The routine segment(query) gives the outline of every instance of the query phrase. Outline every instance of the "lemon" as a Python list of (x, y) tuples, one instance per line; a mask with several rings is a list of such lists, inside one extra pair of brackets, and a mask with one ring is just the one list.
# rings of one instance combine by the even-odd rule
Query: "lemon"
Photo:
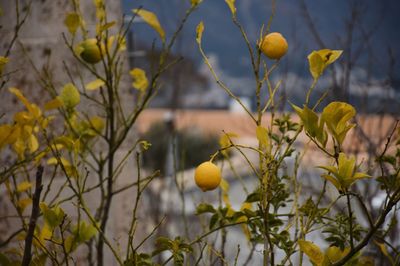
[(277, 32), (273, 32), (265, 36), (261, 42), (260, 47), (261, 50), (268, 58), (273, 59), (279, 59), (286, 54), (286, 53), (288, 49), (288, 44), (286, 40), (281, 34)]
[(216, 165), (211, 162), (207, 161), (208, 162), (204, 162), (197, 167), (195, 171), (195, 175), (194, 177), (196, 185), (205, 192), (206, 191), (212, 190), (218, 187), (221, 181), (221, 173), (220, 169)]
[(81, 50), (80, 57), (86, 62), (91, 64), (95, 64), (101, 61), (102, 57), (102, 54), (100, 49), (97, 43), (97, 39), (93, 38), (84, 41), (80, 44)]

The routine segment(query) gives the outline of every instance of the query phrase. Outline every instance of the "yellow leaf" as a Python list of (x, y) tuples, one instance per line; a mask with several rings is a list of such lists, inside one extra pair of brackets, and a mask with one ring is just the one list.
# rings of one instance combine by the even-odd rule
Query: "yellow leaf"
[(236, 15), (236, 13), (235, 0), (225, 0), (225, 1), (228, 5), (230, 9), (233, 16), (234, 18)]
[(63, 102), (57, 97), (51, 100), (46, 103), (45, 102), (44, 109), (46, 110), (50, 110), (59, 108), (63, 106)]
[(228, 154), (227, 150), (225, 149), (231, 145), (231, 143), (230, 139), (238, 137), (238, 135), (234, 133), (229, 132), (222, 135), (219, 140), (219, 144), (222, 150), (221, 153), (225, 156), (229, 155)]
[(196, 29), (196, 40), (198, 44), (200, 44), (202, 39), (202, 35), (204, 30), (204, 24), (202, 20), (197, 26)]
[(91, 126), (98, 132), (100, 132), (104, 129), (105, 123), (104, 124), (104, 119), (100, 118), (102, 117), (95, 116), (91, 118), (90, 121)]
[(375, 265), (374, 261), (374, 257), (370, 256), (363, 256), (358, 259), (357, 266), (373, 266)]
[(342, 250), (338, 247), (334, 246), (331, 246), (326, 250), (325, 254), (327, 259), (329, 263), (328, 265), (329, 265), (338, 261), (348, 254), (350, 252), (350, 248), (348, 247), (347, 247), (343, 250)]
[(118, 39), (118, 50), (121, 51), (125, 51), (126, 49), (126, 40), (124, 36), (120, 36), (119, 34)]
[(129, 72), (133, 80), (132, 86), (142, 92), (144, 92), (147, 88), (149, 84), (148, 80), (147, 79), (145, 71), (139, 68), (134, 68)]
[(159, 34), (163, 42), (165, 42), (165, 33), (159, 22), (159, 21), (156, 15), (153, 13), (149, 11), (142, 9), (133, 9), (132, 12), (138, 15), (149, 25)]
[(305, 253), (309, 258), (311, 262), (317, 265), (321, 265), (324, 259), (324, 255), (321, 250), (318, 246), (309, 241), (302, 240), (298, 240), (298, 243), (301, 251)]
[(25, 181), (21, 182), (21, 183), (17, 185), (17, 191), (19, 192), (23, 192), (31, 188), (32, 187), (32, 183), (27, 181)]
[(20, 199), (17, 204), (17, 205), (20, 209), (22, 213), (26, 208), (28, 206), (32, 203), (32, 199), (30, 198), (22, 198), (24, 199)]
[(229, 184), (223, 177), (221, 180), (220, 186), (223, 192), (228, 192), (229, 190)]
[(80, 18), (79, 14), (75, 13), (68, 13), (65, 18), (64, 23), (70, 33), (73, 35), (75, 34), (81, 22), (81, 18)]
[(66, 159), (62, 157), (59, 158), (59, 160), (57, 158), (53, 157), (49, 159), (48, 158), (47, 164), (50, 165), (55, 165), (59, 164), (59, 161), (60, 161), (63, 166), (66, 167), (71, 165), (69, 161)]
[(37, 138), (36, 139), (35, 135), (31, 134), (28, 139), (27, 142), (28, 147), (31, 153), (35, 152), (39, 147), (39, 144)]
[(391, 265), (395, 265), (394, 262), (393, 258), (392, 258), (387, 249), (385, 244), (383, 243), (377, 242), (379, 241), (374, 241), (374, 242), (379, 248), (383, 255), (388, 258), (391, 263)]
[(7, 124), (3, 125), (0, 125), (0, 149), (5, 146), (5, 145), (10, 144), (16, 140), (14, 137), (15, 137), (14, 131), (12, 126)]
[(63, 87), (63, 88), (59, 97), (60, 97), (60, 99), (67, 108), (73, 108), (80, 103), (80, 95), (78, 90), (73, 84), (69, 83)]
[(99, 79), (95, 79), (97, 80), (92, 81), (85, 85), (86, 90), (93, 91), (91, 90), (95, 90), (99, 88), (105, 84), (103, 80)]
[(315, 80), (319, 78), (322, 74), (326, 67), (331, 64), (339, 58), (343, 51), (339, 50), (322, 49), (322, 50), (317, 51), (313, 51), (308, 57), (309, 65), (309, 69), (314, 79)]
[(116, 26), (116, 21), (112, 21), (110, 22), (105, 24), (100, 27), (100, 32), (104, 31), (114, 26), (115, 24)]
[(256, 131), (256, 135), (259, 142), (264, 149), (268, 147), (269, 143), (268, 136), (268, 131), (265, 127), (261, 126), (257, 126)]
[[(249, 242), (251, 238), (251, 234), (249, 228), (248, 230), (248, 225), (245, 223), (241, 225), (243, 232), (246, 237), (246, 238)], [(246, 209), (251, 210), (252, 210), (252, 204), (247, 202), (244, 202), (241, 207), (240, 210), (242, 211)], [(237, 219), (237, 222), (245, 222), (249, 219), (245, 216), (242, 216)]]
[(50, 227), (47, 223), (44, 223), (44, 224), (40, 232), (39, 239), (39, 240), (44, 247), (45, 245), (45, 241), (49, 239), (51, 239), (52, 235), (52, 231)]
[(9, 91), (17, 97), (25, 106), (28, 110), (29, 112), (33, 113), (34, 111), (32, 107), (32, 105), (19, 89), (12, 87), (8, 89), (10, 90)]
[(200, 4), (202, 1), (203, 0), (190, 0), (192, 6), (196, 6)]
[(322, 175), (320, 175), (335, 186), (338, 191), (342, 191), (343, 189), (341, 184), (337, 179), (330, 175), (324, 174)]
[(6, 57), (0, 56), (0, 75), (1, 75), (5, 66), (9, 61), (10, 60)]

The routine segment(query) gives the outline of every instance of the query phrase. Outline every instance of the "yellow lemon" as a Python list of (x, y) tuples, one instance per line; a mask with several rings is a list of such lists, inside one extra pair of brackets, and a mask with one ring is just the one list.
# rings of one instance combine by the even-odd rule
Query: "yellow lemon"
[(93, 38), (83, 41), (80, 45), (81, 50), (80, 55), (80, 57), (86, 62), (91, 64), (95, 64), (101, 61), (102, 57), (102, 54), (100, 49), (97, 43), (97, 39)]
[(199, 165), (196, 169), (194, 178), (197, 186), (201, 188), (204, 192), (210, 190), (212, 190), (218, 187), (221, 181), (221, 173), (220, 169), (216, 165), (211, 162), (207, 161)]
[(286, 54), (286, 53), (288, 49), (288, 44), (286, 40), (280, 33), (274, 32), (269, 34), (264, 37), (260, 44), (260, 48), (261, 50), (268, 58), (273, 59), (279, 59)]

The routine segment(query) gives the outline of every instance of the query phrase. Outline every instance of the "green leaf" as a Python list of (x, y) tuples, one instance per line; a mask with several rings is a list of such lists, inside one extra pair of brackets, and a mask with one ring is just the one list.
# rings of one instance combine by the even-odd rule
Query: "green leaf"
[(197, 25), (196, 30), (196, 40), (198, 44), (201, 44), (203, 31), (204, 31), (204, 25), (203, 21), (199, 21), (201, 22)]
[(89, 240), (97, 234), (97, 230), (96, 227), (91, 224), (86, 224), (86, 222), (85, 221), (81, 221), (77, 227), (76, 225), (72, 232), (75, 236), (77, 240), (78, 243), (83, 243)]
[(313, 76), (314, 80), (318, 79), (323, 73), (326, 67), (331, 64), (339, 58), (343, 51), (339, 50), (321, 49), (323, 50), (313, 51), (308, 57), (309, 65), (309, 69), (312, 76)]
[(204, 203), (202, 203), (198, 205), (196, 209), (196, 215), (202, 214), (205, 213), (215, 213), (216, 211), (212, 205)]
[(256, 202), (257, 202), (261, 200), (261, 195), (260, 190), (256, 190), (256, 191), (252, 193), (247, 196), (245, 201), (249, 203)]
[(318, 246), (309, 241), (302, 240), (298, 240), (298, 243), (301, 251), (305, 253), (309, 258), (311, 262), (317, 265), (321, 265), (324, 259), (324, 255), (321, 250)]
[(97, 80), (92, 81), (85, 85), (86, 90), (89, 90), (90, 91), (99, 89), (100, 87), (105, 85), (105, 82), (104, 81), (100, 79), (95, 79)]
[(65, 18), (64, 23), (68, 30), (72, 35), (76, 35), (75, 34), (81, 22), (81, 18), (80, 18), (79, 14), (75, 13), (68, 13)]
[(63, 88), (59, 97), (60, 97), (60, 99), (63, 103), (66, 108), (71, 109), (73, 108), (80, 103), (80, 95), (78, 90), (73, 84), (69, 83), (63, 87)]
[(209, 227), (210, 230), (213, 229), (217, 222), (218, 222), (219, 218), (219, 214), (218, 213), (214, 213), (216, 214), (213, 214), (210, 220)]
[(293, 104), (291, 104), (292, 107), (299, 116), (304, 126), (305, 131), (313, 138), (314, 138), (325, 147), (328, 139), (326, 131), (324, 129), (324, 121), (323, 119), (319, 119), (318, 115), (312, 110), (306, 106), (302, 109), (298, 107)]
[(236, 17), (236, 10), (237, 12), (235, 5), (235, 0), (225, 0), (225, 1), (229, 7), (233, 17)]
[(64, 218), (65, 213), (64, 212), (59, 206), (56, 206), (50, 209), (45, 202), (41, 202), (39, 205), (45, 221), (53, 231), (54, 229), (54, 228), (60, 225)]
[(142, 9), (134, 9), (131, 11), (139, 16), (150, 26), (159, 34), (163, 42), (165, 42), (165, 33), (159, 22), (159, 21), (156, 15), (153, 13), (149, 11)]

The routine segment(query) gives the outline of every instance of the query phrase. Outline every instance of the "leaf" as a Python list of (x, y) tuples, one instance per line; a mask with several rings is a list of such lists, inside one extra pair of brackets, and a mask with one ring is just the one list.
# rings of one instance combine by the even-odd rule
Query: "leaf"
[(298, 240), (298, 243), (301, 251), (305, 253), (309, 258), (311, 262), (317, 265), (319, 265), (323, 262), (324, 258), (324, 255), (321, 250), (318, 246), (309, 241), (302, 240)]
[(101, 26), (99, 30), (100, 30), (100, 32), (107, 30), (115, 25), (116, 25), (116, 21), (113, 21), (109, 22)]
[(198, 44), (201, 44), (202, 36), (204, 29), (204, 25), (203, 21), (199, 21), (201, 22), (197, 25), (196, 30), (196, 40)]
[(229, 132), (224, 134), (220, 137), (219, 142), (220, 148), (222, 149), (221, 152), (224, 156), (228, 156), (228, 152), (227, 149), (231, 144), (231, 138), (237, 138), (238, 136), (238, 135), (234, 133)]
[(66, 159), (62, 157), (59, 158), (59, 160), (55, 157), (51, 157), (53, 158), (48, 159), (47, 164), (50, 165), (58, 165), (60, 160), (61, 163), (64, 167), (69, 166), (71, 165), (69, 161)]
[(205, 213), (215, 213), (216, 211), (212, 205), (204, 203), (201, 203), (197, 206), (196, 211), (196, 215), (202, 214)]
[(252, 193), (247, 196), (245, 202), (251, 203), (260, 201), (261, 199), (261, 194), (259, 189), (256, 190), (256, 191)]
[(7, 125), (0, 125), (0, 149), (4, 147), (5, 145), (13, 143), (16, 140), (15, 136), (14, 127), (6, 124)]
[(35, 112), (34, 107), (33, 109), (32, 105), (19, 89), (12, 87), (8, 89), (10, 90), (9, 91), (17, 97), (24, 105), (30, 113), (34, 114)]
[(291, 104), (292, 107), (299, 116), (304, 126), (305, 131), (313, 138), (316, 138), (317, 141), (321, 143), (323, 147), (325, 147), (327, 142), (327, 134), (325, 130), (324, 129), (324, 121), (321, 119), (319, 119), (318, 115), (312, 110), (306, 106), (305, 105), (303, 109), (293, 104)]
[(30, 152), (32, 153), (38, 150), (39, 146), (38, 140), (37, 139), (35, 135), (31, 134), (27, 140), (27, 144)]
[(196, 6), (200, 4), (202, 1), (203, 0), (190, 0), (192, 6)]
[(86, 90), (89, 90), (90, 91), (99, 89), (100, 87), (105, 85), (105, 82), (104, 81), (100, 79), (95, 79), (97, 80), (92, 81), (85, 85)]
[(225, 180), (227, 179), (222, 178), (221, 181), (220, 186), (223, 192), (227, 193), (229, 190), (229, 183)]
[(20, 209), (22, 213), (28, 205), (29, 206), (32, 202), (32, 199), (30, 198), (22, 198), (24, 199), (20, 199), (17, 204), (17, 205)]
[(269, 145), (268, 135), (268, 131), (265, 127), (261, 126), (257, 126), (256, 131), (256, 136), (263, 149), (266, 149)]
[(70, 108), (71, 109), (73, 108), (80, 103), (80, 95), (78, 89), (71, 83), (67, 83), (63, 88), (61, 92), (60, 99), (62, 101), (66, 108)]
[(50, 110), (59, 108), (63, 106), (63, 101), (57, 97), (51, 100), (46, 103), (45, 102), (44, 109), (46, 110)]
[(163, 42), (165, 42), (165, 33), (159, 22), (159, 21), (156, 15), (153, 13), (149, 11), (142, 9), (133, 9), (132, 12), (138, 15), (159, 34)]
[(27, 181), (25, 181), (21, 182), (21, 183), (17, 185), (17, 191), (19, 192), (23, 192), (31, 188), (32, 187), (32, 183)]
[(146, 74), (144, 70), (139, 68), (133, 68), (129, 73), (131, 76), (133, 80), (132, 86), (136, 89), (142, 92), (144, 92), (147, 88), (149, 84)]
[(65, 213), (64, 212), (59, 206), (54, 207), (50, 209), (45, 202), (41, 202), (39, 205), (45, 221), (49, 226), (52, 230), (59, 225), (60, 225), (64, 218)]
[(225, 0), (225, 1), (229, 7), (233, 17), (237, 16), (236, 15), (236, 10), (237, 12), (235, 5), (235, 0)]
[(336, 262), (337, 262), (345, 256), (350, 252), (350, 248), (348, 247), (343, 250), (336, 246), (331, 246), (326, 250), (325, 255), (325, 260), (328, 266), (329, 265)]
[(6, 57), (0, 56), (0, 77), (2, 74), (3, 70), (5, 66), (9, 61), (10, 60)]
[[(86, 225), (85, 221), (81, 221), (79, 225), (79, 238), (80, 242), (85, 242), (89, 240), (97, 234), (97, 230), (96, 227), (91, 224)], [(75, 232), (77, 232), (76, 230)]]
[(81, 19), (79, 15), (80, 14), (74, 13), (68, 13), (65, 18), (64, 23), (68, 30), (72, 35), (76, 35), (75, 34), (78, 28), (81, 23)]
[(310, 54), (308, 55), (309, 67), (310, 72), (314, 79), (315, 80), (317, 80), (323, 73), (326, 67), (331, 64), (339, 58), (343, 51), (339, 50), (321, 49), (323, 50), (314, 51)]
[(342, 144), (346, 136), (348, 131), (356, 125), (348, 122), (356, 115), (356, 111), (354, 107), (348, 103), (342, 102), (332, 102), (324, 108), (322, 114), (321, 118), (326, 124), (329, 131), (332, 135), (338, 142), (340, 144)]
[(379, 241), (374, 241), (374, 242), (379, 248), (383, 255), (388, 258), (391, 264), (391, 265), (395, 265), (393, 258), (392, 258), (387, 249), (385, 244), (383, 243), (377, 242)]

